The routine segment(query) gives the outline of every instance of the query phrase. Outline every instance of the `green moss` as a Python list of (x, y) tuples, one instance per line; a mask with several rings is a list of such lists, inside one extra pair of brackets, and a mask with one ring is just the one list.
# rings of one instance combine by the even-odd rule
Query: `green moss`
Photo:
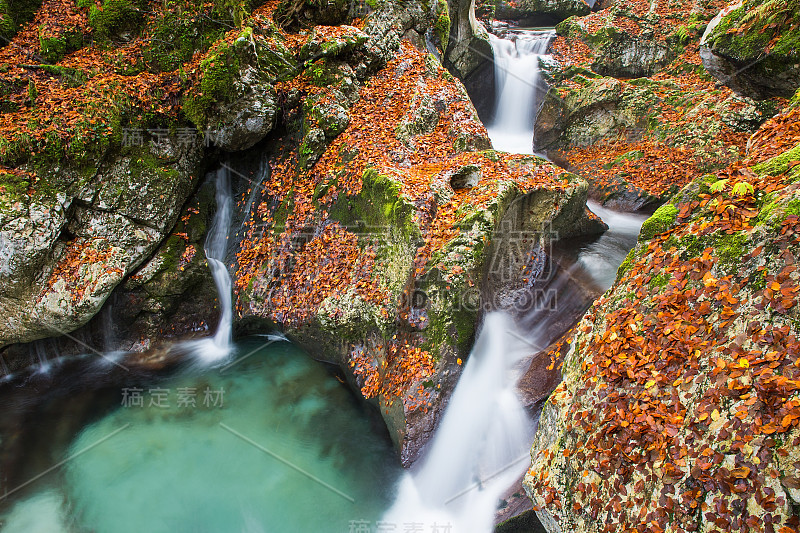
[(771, 193), (764, 196), (761, 200), (760, 204), (759, 213), (756, 219), (756, 224), (760, 224), (766, 221), (771, 216), (774, 211), (777, 204), (776, 199), (775, 201), (776, 195), (775, 193)]
[[(236, 0), (217, 0), (212, 3), (198, 3), (187, 0), (179, 0), (173, 4), (178, 8), (169, 10), (159, 10), (148, 24), (145, 31), (145, 44), (142, 54), (147, 70), (168, 72), (174, 70), (191, 59), (195, 52), (205, 52), (233, 26), (241, 27), (254, 6), (255, 2)], [(244, 28), (243, 35), (249, 38), (252, 34), (252, 28)], [(269, 31), (269, 27), (265, 26), (263, 31)]]
[(698, 40), (707, 27), (707, 20), (698, 13), (692, 13), (684, 24), (678, 27), (670, 37), (675, 40), (678, 44), (684, 46), (693, 41)]
[(741, 257), (745, 254), (745, 250), (748, 240), (746, 235), (742, 233), (726, 234), (722, 233), (715, 236), (714, 241), (714, 247), (720, 260), (719, 262), (722, 267), (729, 271), (738, 269), (741, 263)]
[(23, 177), (0, 172), (0, 201), (0, 210), (5, 211), (13, 204), (18, 201), (26, 201), (27, 197), (26, 193), (30, 187), (30, 183)]
[(89, 23), (93, 30), (94, 36), (103, 40), (124, 32), (136, 30), (144, 20), (144, 6), (138, 4), (140, 0), (104, 0), (101, 8), (92, 2), (81, 0), (77, 5), (89, 8)]
[(685, 261), (694, 258), (699, 257), (707, 247), (707, 246), (701, 239), (694, 235), (689, 235), (680, 239), (679, 238), (677, 247), (679, 251), (681, 259)]
[(451, 22), (447, 0), (438, 0), (437, 7), (436, 21), (434, 27), (434, 31), (439, 41), (442, 52), (446, 50), (448, 46), (451, 26)]
[(195, 51), (205, 52), (224, 32), (225, 28), (222, 22), (213, 21), (209, 22), (207, 18), (202, 17), (199, 24), (185, 14), (179, 14), (171, 12), (162, 12), (160, 17), (148, 31), (149, 40), (143, 51), (143, 57), (149, 68), (156, 71), (171, 71), (190, 60)]
[(0, 0), (0, 40), (10, 41), (22, 25), (31, 20), (36, 12), (42, 4), (41, 0)]
[(795, 93), (790, 100), (789, 105), (790, 109), (795, 107), (800, 106), (800, 89), (798, 89)]
[(652, 277), (648, 285), (651, 289), (660, 288), (662, 289), (666, 287), (671, 277), (668, 273), (661, 273)]
[(327, 58), (322, 58), (310, 64), (305, 71), (313, 85), (320, 87), (329, 87), (339, 85), (345, 77), (342, 71), (341, 62)]
[(787, 216), (790, 215), (800, 215), (800, 198), (795, 198), (790, 201), (787, 207), (785, 212)]
[(41, 35), (39, 39), (40, 45), (40, 49), (45, 60), (50, 63), (56, 63), (62, 59), (66, 54), (79, 49), (83, 44), (83, 38), (81, 33), (77, 30), (73, 31), (68, 31), (57, 37), (45, 37)]
[(167, 162), (155, 156), (145, 147), (137, 148), (137, 152), (136, 157), (132, 157), (130, 170), (133, 177), (138, 178), (149, 175), (156, 174), (163, 183), (171, 183), (176, 181), (180, 175), (180, 172)]
[(201, 79), (198, 89), (184, 96), (183, 103), (183, 110), (186, 115), (198, 128), (203, 129), (207, 126), (210, 115), (215, 106), (223, 105), (235, 97), (234, 85), (240, 66), (240, 61), (232, 46), (223, 42), (216, 45), (205, 59), (200, 63)]
[[(786, 173), (789, 169), (789, 163), (800, 160), (800, 144), (793, 148), (765, 162), (759, 164), (753, 167), (753, 171), (760, 175), (764, 175), (777, 176)], [(797, 176), (800, 171), (796, 166), (792, 171), (793, 176)]]
[(372, 230), (377, 228), (397, 230), (405, 237), (415, 239), (419, 237), (419, 230), (413, 220), (414, 209), (412, 204), (403, 198), (398, 183), (370, 168), (364, 171), (362, 178), (362, 190), (358, 195), (352, 196), (341, 195), (340, 199), (333, 205), (330, 211), (331, 216), (346, 226), (355, 226), (362, 225)]
[(632, 161), (640, 159), (644, 156), (644, 152), (640, 150), (635, 150), (623, 154), (614, 159), (613, 161), (604, 165), (604, 169), (605, 168), (609, 169), (622, 163), (626, 161)]
[(661, 233), (667, 231), (674, 222), (677, 216), (678, 211), (677, 207), (672, 204), (665, 204), (658, 208), (651, 217), (644, 222), (641, 228), (639, 236), (639, 242), (646, 241)]
[(35, 106), (38, 95), (38, 90), (33, 79), (29, 79), (28, 88), (27, 93), (28, 91), (28, 99), (31, 105), (31, 106)]
[(618, 269), (616, 276), (616, 282), (622, 279), (627, 272), (631, 269), (633, 265), (636, 260), (636, 248), (630, 250), (626, 257), (623, 261)]
[(494, 162), (497, 162), (501, 160), (502, 156), (500, 153), (495, 150), (491, 149), (492, 150), (486, 150), (480, 153), (488, 159)]
[(796, 63), (799, 58), (798, 47), (800, 40), (800, 25), (797, 24), (800, 11), (800, 0), (748, 0), (739, 8), (730, 12), (722, 19), (709, 38), (709, 43), (713, 48), (724, 52), (726, 56), (742, 63), (758, 59), (758, 63), (750, 66), (763, 75), (770, 75), (784, 68), (787, 63)]

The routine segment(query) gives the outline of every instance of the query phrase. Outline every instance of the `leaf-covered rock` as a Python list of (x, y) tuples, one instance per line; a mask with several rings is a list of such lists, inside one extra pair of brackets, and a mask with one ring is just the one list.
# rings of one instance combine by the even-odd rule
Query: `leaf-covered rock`
[[(795, 460), (800, 446), (800, 334), (797, 324), (800, 235), (798, 167), (772, 166), (770, 162), (750, 169), (739, 164), (717, 176), (692, 182), (643, 226), (643, 238), (620, 269), (618, 282), (585, 315), (563, 363), (563, 381), (546, 403), (531, 452), (532, 464), (524, 483), (548, 531), (597, 532), (622, 531), (760, 531), (767, 523), (772, 531), (794, 531), (800, 523), (796, 485), (800, 464)], [(711, 181), (726, 183), (712, 191)]]

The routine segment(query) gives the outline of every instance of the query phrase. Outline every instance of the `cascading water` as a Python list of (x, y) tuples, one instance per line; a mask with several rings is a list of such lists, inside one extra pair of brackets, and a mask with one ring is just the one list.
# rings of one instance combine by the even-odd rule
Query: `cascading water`
[(504, 39), (493, 35), (490, 38), (494, 56), (496, 97), (495, 113), (493, 123), (487, 128), (495, 149), (516, 153), (533, 154), (533, 127), (539, 106), (537, 99), (548, 89), (540, 75), (540, 59), (546, 54), (549, 43), (555, 35), (555, 31), (528, 31), (516, 30), (508, 33), (508, 38)]
[(616, 277), (617, 269), (629, 252), (636, 244), (641, 226), (648, 216), (643, 214), (623, 213), (605, 208), (595, 202), (589, 201), (587, 206), (608, 225), (609, 229), (595, 242), (581, 250), (578, 261), (581, 265), (601, 287), (603, 291), (611, 287)]
[(492, 532), (494, 516), (498, 500), (503, 493), (525, 470), (528, 449), (532, 435), (532, 425), (516, 395), (516, 384), (520, 374), (519, 364), (529, 352), (521, 342), (512, 317), (496, 311), (486, 316), (482, 329), (430, 447), (420, 465), (402, 478), (395, 504), (384, 516), (384, 521), (391, 523), (424, 523), (430, 526), (451, 524), (454, 531)]
[(224, 166), (216, 172), (216, 199), (217, 209), (205, 245), (205, 253), (218, 293), (220, 309), (220, 317), (216, 333), (212, 338), (191, 343), (191, 349), (203, 361), (207, 362), (216, 361), (225, 357), (231, 352), (233, 308), (232, 310), (232, 281), (225, 263), (228, 246), (228, 239), (233, 211), (233, 202), (230, 183), (230, 170)]

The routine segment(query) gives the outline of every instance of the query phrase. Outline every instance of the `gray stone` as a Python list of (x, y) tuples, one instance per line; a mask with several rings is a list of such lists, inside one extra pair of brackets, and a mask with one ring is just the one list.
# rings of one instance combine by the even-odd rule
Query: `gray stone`
[(481, 177), (481, 170), (479, 166), (475, 165), (467, 165), (455, 171), (450, 177), (449, 180), (451, 187), (455, 190), (475, 187), (478, 183)]

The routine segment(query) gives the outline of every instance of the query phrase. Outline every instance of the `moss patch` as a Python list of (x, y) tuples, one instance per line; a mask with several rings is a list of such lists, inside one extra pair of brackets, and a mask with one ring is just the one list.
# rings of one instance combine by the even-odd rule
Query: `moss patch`
[(113, 36), (125, 32), (132, 32), (139, 28), (144, 20), (144, 12), (145, 6), (136, 1), (126, 0), (104, 0), (102, 6), (99, 7), (89, 0), (78, 0), (77, 6), (89, 8), (89, 23), (93, 30), (94, 36), (101, 39), (109, 39)]
[(9, 40), (13, 37), (23, 24), (31, 20), (41, 5), (41, 0), (0, 0), (0, 39)]
[(197, 126), (202, 129), (206, 127), (211, 113), (215, 106), (223, 105), (232, 99), (235, 93), (234, 86), (240, 66), (240, 61), (232, 46), (223, 42), (217, 44), (208, 55), (200, 64), (201, 80), (197, 89), (184, 96), (183, 103), (183, 110), (187, 117)]
[[(754, 166), (753, 169), (757, 174), (762, 175), (778, 176), (786, 173), (789, 169), (789, 163), (800, 160), (800, 145), (799, 145), (769, 160)], [(798, 170), (794, 170), (794, 174), (798, 172)]]
[(668, 230), (675, 220), (678, 213), (677, 207), (672, 204), (665, 204), (657, 209), (652, 216), (643, 223), (640, 231), (639, 238), (640, 242), (648, 240), (655, 236)]
[(435, 33), (439, 41), (442, 52), (447, 49), (450, 35), (451, 22), (448, 5), (446, 0), (438, 0), (437, 7), (437, 16), (434, 28)]

